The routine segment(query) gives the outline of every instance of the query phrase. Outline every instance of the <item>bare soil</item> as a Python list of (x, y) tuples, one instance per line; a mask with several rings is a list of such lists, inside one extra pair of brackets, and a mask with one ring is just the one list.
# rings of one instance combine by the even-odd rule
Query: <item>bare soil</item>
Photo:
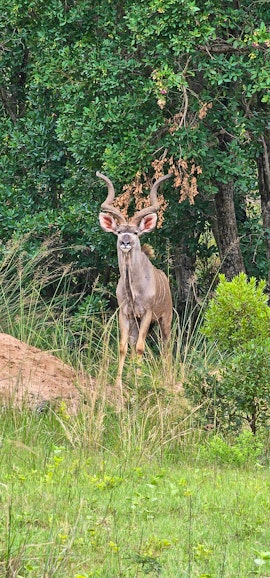
[(78, 376), (74, 369), (63, 362), (48, 351), (44, 351), (29, 345), (7, 334), (0, 333), (0, 405), (9, 405), (19, 407), (26, 405), (41, 411), (45, 404), (56, 405), (63, 400), (71, 412), (76, 412), (82, 400), (82, 391), (78, 382)]

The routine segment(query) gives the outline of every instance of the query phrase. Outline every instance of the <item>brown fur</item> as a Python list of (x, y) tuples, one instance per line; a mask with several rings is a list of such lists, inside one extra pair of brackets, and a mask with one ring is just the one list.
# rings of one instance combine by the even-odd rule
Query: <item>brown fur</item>
[(146, 243), (141, 246), (141, 248), (142, 252), (150, 259), (155, 259), (155, 253), (153, 247), (149, 244)]

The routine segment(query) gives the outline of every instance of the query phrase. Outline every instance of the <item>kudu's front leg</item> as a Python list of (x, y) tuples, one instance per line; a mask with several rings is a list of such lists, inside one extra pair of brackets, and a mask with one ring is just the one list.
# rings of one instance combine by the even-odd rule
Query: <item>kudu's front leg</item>
[(136, 351), (138, 355), (142, 356), (145, 350), (145, 342), (146, 338), (152, 318), (152, 311), (150, 310), (151, 311), (146, 311), (146, 312), (141, 319), (138, 338), (136, 347)]
[(120, 332), (119, 355), (119, 360), (117, 380), (117, 384), (122, 388), (122, 376), (124, 364), (127, 352), (128, 347), (129, 329), (129, 319), (125, 316), (120, 307), (119, 314), (119, 328)]

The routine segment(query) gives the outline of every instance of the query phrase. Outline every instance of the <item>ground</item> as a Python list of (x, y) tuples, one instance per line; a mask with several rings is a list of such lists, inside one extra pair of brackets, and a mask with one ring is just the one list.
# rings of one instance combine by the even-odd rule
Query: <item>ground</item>
[[(0, 397), (3, 405), (7, 405), (12, 404), (20, 407), (24, 404), (29, 404), (31, 407), (41, 411), (45, 404), (55, 405), (60, 401), (64, 401), (71, 411), (75, 411), (79, 406), (82, 397), (81, 392), (80, 383), (78, 383), (78, 376), (73, 368), (64, 363), (49, 352), (41, 350), (35, 347), (29, 345), (7, 334), (0, 333)], [(81, 384), (83, 388), (86, 385)]]

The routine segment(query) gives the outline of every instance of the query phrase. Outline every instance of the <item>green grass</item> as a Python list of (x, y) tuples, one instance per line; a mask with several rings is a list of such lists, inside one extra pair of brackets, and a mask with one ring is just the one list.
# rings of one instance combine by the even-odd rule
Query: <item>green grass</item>
[[(0, 480), (1, 503), (0, 516), (0, 576), (7, 577), (40, 578), (119, 577), (158, 576), (169, 578), (184, 577), (209, 577), (246, 578), (253, 575), (269, 576), (270, 562), (266, 559), (270, 541), (269, 513), (270, 509), (270, 468), (259, 465), (255, 460), (242, 466), (223, 463), (218, 464), (214, 454), (210, 461), (200, 457), (200, 450), (205, 447), (206, 439), (196, 440), (194, 434), (176, 447), (151, 456), (146, 442), (144, 456), (141, 447), (130, 444), (120, 438), (129, 425), (126, 417), (108, 413), (102, 444), (79, 443), (79, 439), (70, 443), (67, 428), (86, 427), (85, 416), (74, 418), (68, 416), (59, 418), (52, 414), (37, 415), (33, 413), (8, 411), (1, 419)], [(113, 443), (109, 431), (118, 430)]]

